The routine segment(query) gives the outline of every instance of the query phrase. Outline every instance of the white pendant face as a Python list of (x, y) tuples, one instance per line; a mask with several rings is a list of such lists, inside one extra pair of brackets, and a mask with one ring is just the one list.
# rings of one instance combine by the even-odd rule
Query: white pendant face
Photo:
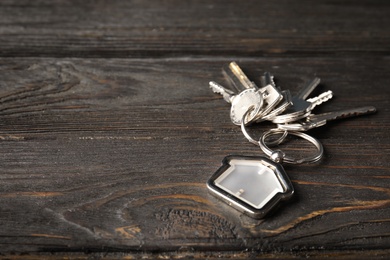
[(266, 158), (259, 157), (233, 156), (229, 156), (224, 159), (222, 167), (211, 177), (208, 183), (208, 188), (218, 197), (222, 199), (232, 206), (244, 213), (255, 218), (261, 218), (281, 200), (289, 198), (293, 193), (293, 188), (291, 183), (282, 166)]

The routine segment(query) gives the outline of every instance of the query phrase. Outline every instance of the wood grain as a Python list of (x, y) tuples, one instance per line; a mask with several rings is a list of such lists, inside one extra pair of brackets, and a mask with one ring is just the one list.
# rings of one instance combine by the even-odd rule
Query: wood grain
[[(303, 258), (383, 259), (390, 254), (390, 198), (389, 85), (390, 7), (387, 1), (258, 1), (71, 1), (21, 1), (8, 0), (0, 2), (0, 157), (0, 259), (106, 258)], [(229, 118), (229, 105), (207, 87), (210, 80), (225, 83), (220, 67), (233, 60), (237, 61), (247, 75), (257, 83), (264, 70), (273, 73), (279, 86), (294, 93), (308, 80), (316, 76), (323, 80), (315, 95), (330, 88), (336, 97), (313, 110), (318, 113), (373, 104), (378, 110), (377, 114), (335, 121), (308, 132), (324, 144), (325, 158), (319, 163), (284, 167), (295, 187), (294, 197), (263, 220), (254, 220), (237, 212), (208, 194), (205, 182), (218, 168), (226, 154), (262, 155), (260, 149), (248, 142)], [(304, 156), (313, 151), (311, 146), (299, 140), (292, 140), (281, 148), (289, 155)], [(251, 126), (249, 130), (256, 137), (273, 126), (270, 122)]]
[(210, 56), (236, 56), (271, 55), (297, 56), (341, 55), (389, 55), (388, 45), (390, 34), (383, 26), (390, 23), (390, 8), (387, 1), (362, 0), (358, 1), (288, 1), (247, 1), (240, 3), (233, 1), (183, 1), (177, 0), (151, 1), (75, 1), (64, 0), (50, 1), (46, 0), (37, 2), (25, 1), (1, 1), (0, 6), (0, 55), (10, 57), (54, 57), (163, 57), (205, 55)]
[[(295, 197), (266, 220), (256, 221), (244, 216), (213, 198), (207, 191), (205, 182), (218, 167), (222, 158), (228, 154), (261, 155), (260, 150), (245, 140), (238, 127), (231, 123), (228, 116), (229, 105), (209, 90), (207, 84), (210, 79), (223, 80), (219, 68), (230, 60), (186, 59), (20, 59), (2, 58), (0, 72), (1, 157), (2, 161), (1, 177), (2, 189), (0, 196), (1, 246), (5, 252), (109, 251), (116, 250), (168, 251), (175, 250), (238, 251), (247, 250), (259, 252), (330, 250), (376, 250), (387, 249), (390, 241), (390, 212), (388, 118), (387, 102), (380, 93), (388, 93), (385, 86), (374, 79), (390, 80), (385, 69), (390, 65), (387, 59), (333, 58), (274, 59), (270, 58), (243, 59), (239, 62), (249, 75), (258, 75), (265, 70), (273, 71), (280, 85), (294, 92), (309, 78), (316, 74), (324, 79), (321, 88), (334, 90), (335, 99), (317, 108), (317, 112), (374, 104), (379, 112), (374, 115), (337, 121), (310, 132), (322, 142), (326, 151), (326, 158), (317, 165), (285, 166), (296, 189)], [(286, 147), (286, 151), (295, 154), (311, 147), (303, 142)], [(259, 134), (273, 125), (265, 123), (251, 129), (253, 135)], [(376, 90), (375, 94), (364, 86), (370, 84)], [(349, 64), (365, 64), (351, 68)], [(363, 74), (365, 70), (373, 71), (369, 75)]]

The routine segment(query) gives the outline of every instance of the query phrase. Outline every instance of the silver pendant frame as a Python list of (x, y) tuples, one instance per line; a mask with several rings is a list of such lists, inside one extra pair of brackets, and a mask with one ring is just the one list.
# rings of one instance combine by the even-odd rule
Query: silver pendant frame
[[(264, 157), (231, 155), (224, 158), (222, 162), (222, 166), (214, 173), (208, 181), (207, 184), (209, 190), (213, 195), (222, 200), (239, 211), (253, 218), (258, 219), (262, 218), (279, 204), (279, 202), (290, 198), (294, 194), (294, 189), (291, 182), (282, 165)], [(224, 174), (232, 167), (231, 162), (233, 160), (246, 161), (250, 164), (257, 163), (263, 167), (271, 168), (282, 188), (284, 190), (275, 194), (269, 200), (265, 201), (261, 207), (255, 207), (243, 199), (238, 195), (233, 194), (225, 189), (221, 188), (216, 181), (220, 176)], [(268, 184), (266, 183), (259, 183), (259, 189)]]

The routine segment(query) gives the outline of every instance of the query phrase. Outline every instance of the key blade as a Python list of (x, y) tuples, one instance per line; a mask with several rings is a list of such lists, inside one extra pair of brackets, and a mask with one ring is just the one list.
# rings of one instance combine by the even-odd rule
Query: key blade
[(363, 115), (375, 113), (376, 112), (376, 108), (372, 106), (364, 106), (366, 107), (361, 107), (331, 112), (316, 115), (312, 114), (307, 117), (306, 120), (302, 120), (296, 123), (282, 124), (278, 124), (278, 129), (289, 131), (305, 131), (325, 125), (328, 121), (345, 118)]
[(267, 72), (266, 73), (265, 71), (263, 76), (261, 76), (261, 86), (264, 87), (268, 85), (272, 85), (272, 86), (276, 87), (276, 85), (274, 81), (274, 77), (271, 73)]
[(333, 92), (330, 90), (323, 93), (316, 97), (305, 100), (311, 104), (309, 109), (312, 110), (313, 110), (315, 106), (319, 105), (327, 101), (333, 97)]
[(238, 92), (241, 92), (246, 89), (253, 88), (258, 89), (258, 87), (251, 81), (248, 78), (243, 72), (236, 62), (231, 62), (230, 64), (223, 67), (223, 73), (224, 75), (232, 85), (236, 88)]
[(319, 127), (326, 124), (326, 120), (310, 121), (301, 120), (296, 123), (278, 124), (277, 123), (277, 128), (282, 130), (291, 131), (307, 131), (313, 128)]
[(328, 121), (352, 117), (375, 113), (377, 111), (375, 107), (371, 106), (363, 106), (365, 107), (360, 107), (356, 108), (348, 109), (337, 111), (314, 115), (309, 116), (307, 120), (309, 122), (314, 122), (312, 123), (323, 121)]
[(257, 88), (257, 86), (251, 81), (248, 78), (243, 72), (239, 66), (238, 66), (236, 62), (231, 62), (229, 65), (230, 70), (232, 71), (235, 76), (236, 76), (243, 86), (246, 86), (246, 88)]
[(225, 101), (229, 103), (231, 103), (232, 100), (235, 94), (234, 92), (230, 90), (225, 88), (221, 85), (214, 81), (210, 81), (209, 84), (209, 86), (215, 94), (216, 93), (222, 95)]
[(320, 78), (316, 77), (311, 81), (307, 83), (305, 87), (298, 92), (297, 95), (294, 96), (294, 99), (299, 99), (306, 100), (307, 98), (319, 84), (320, 82)]

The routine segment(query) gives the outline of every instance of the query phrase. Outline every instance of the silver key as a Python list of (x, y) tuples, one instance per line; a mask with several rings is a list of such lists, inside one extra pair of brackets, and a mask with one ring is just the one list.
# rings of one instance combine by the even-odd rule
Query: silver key
[(256, 84), (249, 80), (247, 76), (243, 72), (239, 66), (235, 62), (231, 62), (228, 67), (224, 67), (223, 71), (225, 75), (232, 84), (238, 91), (234, 97), (230, 98), (231, 104), (230, 117), (233, 123), (237, 125), (241, 125), (242, 119), (245, 113), (250, 109), (253, 109), (246, 118), (246, 124), (254, 120), (256, 115), (260, 114), (262, 110), (263, 104), (263, 95), (260, 91)]
[(229, 103), (231, 103), (233, 98), (234, 98), (235, 94), (233, 91), (226, 88), (214, 81), (210, 81), (209, 84), (210, 87), (214, 93), (217, 93), (223, 96), (224, 100)]
[(268, 85), (271, 85), (276, 86), (275, 82), (274, 81), (274, 77), (271, 73), (267, 72), (263, 72), (265, 73), (262, 75), (260, 79), (261, 81), (261, 86), (264, 87)]
[(376, 108), (372, 106), (365, 106), (367, 107), (362, 107), (342, 110), (315, 115), (313, 114), (308, 116), (305, 120), (301, 120), (300, 122), (288, 124), (278, 124), (278, 128), (283, 130), (292, 131), (306, 131), (318, 127), (325, 125), (329, 121), (339, 119), (369, 114), (376, 113)]
[[(251, 113), (255, 118), (251, 117), (249, 121), (255, 121), (262, 116), (267, 115), (283, 98), (283, 96), (275, 85), (273, 80), (273, 76), (269, 73), (265, 72), (261, 79), (262, 79), (262, 87), (259, 89), (254, 82), (250, 81), (240, 68), (235, 62), (231, 62), (228, 66), (224, 66), (223, 73), (234, 87), (240, 92), (250, 89), (254, 88), (259, 90), (262, 96), (263, 100), (261, 104), (257, 104), (256, 107)], [(244, 103), (240, 103), (241, 106)], [(256, 108), (261, 108), (260, 110)]]
[(314, 109), (314, 107), (332, 98), (334, 92), (330, 91), (325, 92), (318, 96), (314, 98), (306, 99), (317, 86), (320, 82), (320, 78), (315, 78), (300, 91), (297, 95), (292, 98), (292, 105), (284, 113), (273, 118), (272, 122), (281, 124), (295, 121), (304, 118), (306, 114)]
[(283, 98), (283, 95), (274, 82), (273, 77), (269, 72), (265, 72), (263, 76), (261, 78), (262, 88), (260, 88), (260, 92), (262, 93), (265, 105), (262, 111), (259, 115), (256, 116), (256, 118), (261, 118), (268, 115), (280, 102)]
[(279, 104), (266, 115), (264, 115), (261, 119), (256, 122), (258, 122), (266, 120), (271, 120), (275, 117), (279, 115), (285, 111), (288, 107), (292, 105), (292, 99), (291, 94), (289, 90), (284, 90), (280, 92), (283, 96), (283, 98), (281, 102), (279, 102)]
[[(243, 117), (246, 112), (250, 109), (257, 108), (257, 113), (261, 108), (262, 102), (262, 98), (260, 93), (256, 89), (252, 88), (247, 89), (237, 94), (230, 90), (211, 80), (209, 83), (210, 88), (214, 91), (212, 92), (220, 94), (223, 96), (224, 100), (231, 104), (230, 116), (233, 123), (237, 125), (240, 125)], [(250, 122), (254, 117), (257, 114), (252, 112), (246, 117), (248, 121), (246, 123)]]

